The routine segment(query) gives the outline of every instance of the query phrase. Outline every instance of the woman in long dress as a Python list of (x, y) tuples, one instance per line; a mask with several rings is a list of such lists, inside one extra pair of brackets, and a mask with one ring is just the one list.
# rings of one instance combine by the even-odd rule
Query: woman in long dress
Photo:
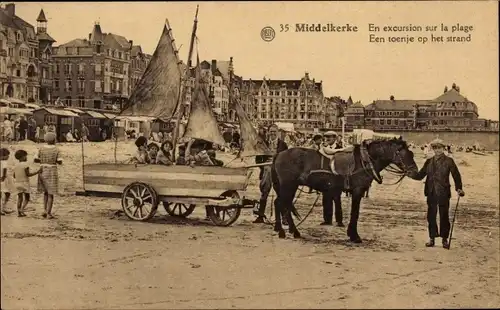
[(54, 218), (52, 212), (54, 197), (58, 192), (59, 181), (58, 178), (58, 165), (62, 164), (62, 160), (60, 156), (60, 152), (56, 146), (56, 134), (53, 132), (49, 132), (45, 134), (44, 140), (47, 144), (41, 147), (34, 161), (41, 164), (41, 172), (38, 179), (38, 191), (44, 193), (44, 212), (42, 216), (50, 219)]

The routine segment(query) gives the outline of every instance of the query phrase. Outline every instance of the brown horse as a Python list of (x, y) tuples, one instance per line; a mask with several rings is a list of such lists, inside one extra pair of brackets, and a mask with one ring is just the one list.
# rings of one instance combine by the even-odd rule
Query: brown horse
[(340, 154), (345, 158), (353, 158), (348, 161), (337, 161), (337, 154), (335, 158), (335, 166), (348, 164), (351, 168), (349, 172), (344, 175), (332, 174), (330, 167), (330, 160), (315, 150), (303, 148), (292, 148), (278, 154), (272, 165), (272, 173), (273, 187), (277, 195), (275, 202), (276, 218), (274, 230), (279, 233), (279, 238), (285, 238), (285, 232), (282, 226), (281, 215), (285, 215), (289, 226), (289, 231), (296, 238), (300, 238), (301, 236), (295, 225), (290, 212), (294, 209), (293, 200), (299, 185), (305, 185), (323, 193), (323, 202), (335, 200), (336, 207), (336, 219), (339, 223), (337, 204), (340, 210), (340, 199), (343, 189), (345, 191), (346, 177), (349, 184), (352, 200), (350, 221), (346, 232), (352, 242), (360, 243), (361, 239), (357, 231), (357, 224), (359, 215), (361, 199), (370, 186), (374, 178), (377, 182), (382, 183), (379, 173), (390, 164), (396, 165), (404, 175), (410, 176), (418, 171), (413, 154), (409, 149), (405, 141), (400, 139), (380, 140), (364, 144), (363, 148), (355, 146), (351, 154)]

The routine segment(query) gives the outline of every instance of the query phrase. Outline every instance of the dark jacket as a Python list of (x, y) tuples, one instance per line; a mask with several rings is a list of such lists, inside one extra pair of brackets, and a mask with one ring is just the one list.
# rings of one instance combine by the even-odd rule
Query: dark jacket
[(417, 174), (415, 178), (417, 180), (422, 180), (426, 177), (424, 192), (425, 196), (434, 196), (440, 198), (449, 199), (451, 195), (449, 178), (450, 172), (454, 180), (456, 190), (462, 189), (462, 182), (460, 173), (453, 159), (443, 154), (443, 155), (438, 158), (434, 157), (427, 159), (423, 166)]
[[(287, 150), (288, 148), (287, 144), (281, 139), (278, 138), (277, 145), (276, 154), (278, 154), (283, 151)], [(256, 156), (256, 163), (262, 163), (267, 161), (274, 157), (272, 156), (266, 155), (262, 155), (260, 156)], [(269, 141), (266, 140), (266, 145), (270, 146), (269, 145)]]

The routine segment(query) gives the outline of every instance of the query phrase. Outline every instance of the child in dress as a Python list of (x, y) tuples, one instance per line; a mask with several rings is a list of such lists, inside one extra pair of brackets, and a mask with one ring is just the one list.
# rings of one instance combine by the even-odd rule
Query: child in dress
[(172, 148), (173, 150), (173, 146), (170, 141), (166, 141), (162, 143), (160, 150), (157, 155), (156, 158), (156, 164), (168, 165), (172, 165), (173, 163), (171, 153)]
[(38, 178), (38, 191), (44, 193), (44, 212), (41, 216), (51, 219), (55, 217), (51, 214), (52, 210), (54, 195), (58, 193), (58, 172), (57, 165), (61, 165), (62, 161), (59, 150), (56, 146), (56, 134), (53, 132), (49, 132), (44, 135), (44, 140), (47, 144), (40, 149), (34, 161), (41, 164), (41, 171)]
[(22, 217), (26, 216), (24, 211), (30, 199), (30, 189), (29, 178), (40, 173), (41, 172), (41, 168), (35, 172), (31, 172), (27, 160), (27, 152), (24, 150), (18, 150), (14, 155), (19, 162), (15, 165), (14, 169), (14, 173), (15, 187), (17, 191), (18, 195), (17, 209), (18, 213), (18, 217)]
[(0, 215), (5, 215), (13, 212), (7, 209), (6, 206), (10, 198), (12, 187), (12, 171), (8, 167), (8, 161), (10, 153), (8, 149), (4, 148), (0, 148), (0, 182), (1, 180), (0, 187), (1, 193), (2, 195), (0, 203), (1, 204), (0, 209)]

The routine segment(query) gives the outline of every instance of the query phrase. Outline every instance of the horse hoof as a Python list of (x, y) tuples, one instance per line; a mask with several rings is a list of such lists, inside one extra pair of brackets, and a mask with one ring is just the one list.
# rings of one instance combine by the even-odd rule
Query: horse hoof
[(278, 233), (280, 239), (282, 239), (286, 238), (286, 235), (284, 230), (280, 230)]
[(275, 231), (273, 232), (279, 232), (280, 230), (280, 228), (276, 227), (275, 226), (273, 230)]
[(341, 222), (337, 222), (337, 227), (345, 227), (345, 225)]
[(296, 239), (299, 239), (303, 237), (301, 235), (300, 232), (296, 231), (293, 233), (293, 237)]
[(355, 238), (349, 240), (353, 243), (362, 243), (362, 239), (359, 237)]

